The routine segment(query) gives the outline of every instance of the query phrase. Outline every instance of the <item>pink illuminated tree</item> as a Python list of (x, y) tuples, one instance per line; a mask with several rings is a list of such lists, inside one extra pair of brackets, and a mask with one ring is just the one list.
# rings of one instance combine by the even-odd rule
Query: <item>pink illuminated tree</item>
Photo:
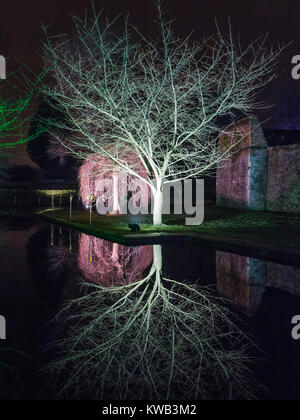
[[(111, 180), (113, 184), (112, 195), (113, 209), (113, 213), (119, 213), (121, 208), (128, 196), (127, 186), (136, 178), (114, 164), (109, 157), (98, 154), (88, 156), (79, 169), (79, 176), (78, 174), (80, 188), (79, 193), (81, 200), (87, 208), (90, 204), (90, 197), (93, 196), (93, 200), (101, 199), (103, 197), (107, 198), (108, 195), (104, 188), (102, 181), (105, 179)], [(137, 156), (134, 152), (130, 152), (126, 150), (119, 150), (119, 158), (124, 160), (142, 179), (147, 180), (147, 172)], [(144, 188), (140, 191), (136, 190), (140, 187), (133, 188), (132, 194), (134, 195), (139, 191), (139, 199), (147, 203), (150, 201), (151, 193), (149, 188), (144, 182)], [(122, 191), (118, 188), (121, 182), (126, 183), (126, 190)]]
[(103, 286), (118, 286), (132, 283), (141, 280), (146, 269), (150, 266), (153, 261), (153, 246), (145, 246), (129, 247), (109, 242), (99, 238), (89, 236), (85, 234), (81, 234), (79, 241), (78, 261), (78, 265), (86, 279)]

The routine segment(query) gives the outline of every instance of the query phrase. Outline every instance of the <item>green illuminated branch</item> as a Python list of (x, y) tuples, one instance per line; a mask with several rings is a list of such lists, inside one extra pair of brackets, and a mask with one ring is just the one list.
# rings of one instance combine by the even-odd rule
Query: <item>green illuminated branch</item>
[[(15, 99), (6, 97), (0, 95), (0, 151), (4, 149), (9, 149), (19, 144), (25, 143), (34, 139), (43, 131), (43, 127), (38, 128), (37, 132), (30, 135), (24, 134), (22, 129), (27, 121), (31, 119), (31, 115), (28, 115), (32, 101), (35, 96), (37, 86), (44, 76), (42, 73), (41, 75), (37, 76), (34, 82), (30, 82), (30, 86), (25, 86), (21, 96)], [(4, 86), (4, 82), (1, 82), (0, 88)]]

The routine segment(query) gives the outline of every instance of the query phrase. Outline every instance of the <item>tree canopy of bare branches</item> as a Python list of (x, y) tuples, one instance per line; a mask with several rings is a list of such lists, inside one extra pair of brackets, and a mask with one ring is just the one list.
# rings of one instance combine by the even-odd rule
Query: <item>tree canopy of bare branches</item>
[(228, 25), (228, 33), (224, 35), (217, 26), (216, 33), (200, 42), (192, 42), (190, 37), (182, 39), (173, 32), (172, 24), (164, 17), (158, 2), (158, 39), (146, 39), (138, 29), (133, 27), (124, 19), (122, 30), (114, 31), (115, 21), (106, 23), (102, 13), (98, 14), (94, 11), (91, 19), (74, 19), (77, 39), (69, 39), (50, 36), (46, 27), (45, 58), (54, 82), (43, 87), (43, 93), (54, 101), (66, 117), (65, 122), (55, 129), (67, 129), (70, 134), (67, 139), (56, 136), (67, 152), (80, 159), (86, 159), (93, 154), (105, 155), (116, 165), (135, 177), (140, 178), (129, 163), (120, 158), (118, 150), (126, 148), (135, 152), (148, 173), (148, 180), (142, 179), (150, 187), (154, 197), (154, 224), (162, 223), (163, 185), (173, 180), (182, 180), (193, 177), (200, 177), (212, 171), (218, 164), (231, 155), (236, 148), (236, 144), (229, 144), (225, 150), (218, 149), (218, 133), (222, 131), (220, 123), (224, 117), (232, 121), (238, 112), (247, 115), (263, 105), (257, 98), (257, 94), (276, 77), (275, 67), (282, 48), (267, 47), (267, 38), (263, 36), (243, 47)]

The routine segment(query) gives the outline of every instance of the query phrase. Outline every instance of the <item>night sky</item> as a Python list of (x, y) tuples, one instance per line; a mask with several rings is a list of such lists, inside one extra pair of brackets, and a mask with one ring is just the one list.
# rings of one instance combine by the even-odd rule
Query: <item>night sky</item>
[[(270, 41), (285, 43), (293, 42), (282, 55), (280, 66), (281, 75), (270, 87), (266, 97), (272, 98), (278, 88), (288, 90), (299, 91), (300, 97), (300, 80), (296, 81), (291, 78), (291, 60), (294, 55), (300, 55), (300, 33), (299, 29), (300, 15), (300, 0), (294, 0), (201, 0), (164, 0), (163, 5), (169, 17), (177, 19), (175, 25), (182, 36), (194, 30), (194, 39), (213, 33), (215, 29), (215, 17), (221, 26), (225, 26), (230, 15), (233, 30), (240, 33), (242, 41), (248, 42), (267, 32), (270, 34)], [(8, 72), (13, 71), (19, 66), (18, 62), (23, 62), (37, 72), (42, 68), (41, 50), (42, 34), (39, 23), (51, 24), (51, 33), (60, 34), (72, 31), (72, 23), (71, 14), (82, 16), (90, 5), (90, 0), (53, 0), (49, 1), (33, 0), (10, 0), (1, 2), (0, 11), (0, 54), (9, 58), (7, 62)], [(112, 17), (124, 13), (129, 12), (132, 22), (149, 34), (153, 33), (154, 29), (153, 20), (155, 16), (155, 9), (152, 0), (95, 0), (96, 9), (104, 8), (105, 14)], [(25, 146), (19, 146), (15, 151), (14, 161), (18, 163), (31, 163), (26, 154)]]

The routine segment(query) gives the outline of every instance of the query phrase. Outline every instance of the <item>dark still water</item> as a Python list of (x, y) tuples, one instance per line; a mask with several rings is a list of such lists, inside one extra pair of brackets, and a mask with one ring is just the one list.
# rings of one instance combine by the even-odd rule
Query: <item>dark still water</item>
[[(61, 337), (64, 323), (63, 317), (49, 323), (58, 312), (62, 304), (81, 295), (78, 279), (84, 279), (92, 285), (101, 285), (106, 287), (128, 285), (138, 282), (150, 272), (156, 253), (162, 252), (161, 270), (165, 278), (191, 285), (212, 286), (213, 292), (228, 299), (243, 322), (244, 328), (254, 336), (257, 344), (264, 352), (264, 361), (258, 361), (254, 369), (256, 378), (267, 390), (259, 390), (256, 397), (266, 399), (300, 399), (300, 342), (292, 339), (292, 318), (300, 313), (300, 269), (202, 247), (198, 245), (178, 242), (165, 244), (156, 248), (151, 245), (131, 247), (115, 244), (56, 225), (51, 225), (37, 219), (25, 219), (14, 218), (1, 221), (0, 270), (0, 314), (6, 318), (6, 340), (0, 340), (0, 365), (6, 363), (0, 378), (0, 398), (5, 399), (11, 398), (30, 399), (55, 398), (51, 384), (40, 371), (52, 358), (50, 343)], [(12, 368), (10, 373), (5, 366)]]

